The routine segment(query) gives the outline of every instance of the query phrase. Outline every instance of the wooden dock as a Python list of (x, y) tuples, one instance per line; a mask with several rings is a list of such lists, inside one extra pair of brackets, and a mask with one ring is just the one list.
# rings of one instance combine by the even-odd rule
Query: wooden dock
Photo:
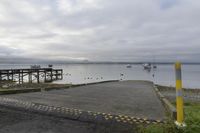
[(63, 71), (62, 69), (44, 68), (39, 68), (37, 69), (6, 69), (0, 70), (0, 81), (5, 80), (10, 81), (8, 80), (19, 82), (17, 83), (21, 84), (25, 82), (25, 79), (27, 79), (29, 83), (33, 83), (34, 82), (38, 83), (43, 82), (51, 82), (57, 80), (62, 80), (63, 78)]

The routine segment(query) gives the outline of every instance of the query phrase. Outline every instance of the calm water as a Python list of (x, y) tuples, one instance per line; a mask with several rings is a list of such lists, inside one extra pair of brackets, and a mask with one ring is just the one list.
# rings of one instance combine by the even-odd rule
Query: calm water
[[(108, 64), (67, 64), (65, 65), (54, 65), (54, 68), (62, 68), (64, 71), (64, 79), (61, 81), (55, 81), (58, 83), (71, 83), (75, 84), (86, 83), (102, 81), (109, 80), (148, 80), (153, 81), (158, 84), (165, 85), (175, 86), (175, 81), (174, 66), (172, 65), (158, 65), (156, 69), (150, 71), (143, 70), (143, 67), (140, 65), (132, 65), (132, 68), (126, 68), (126, 65), (116, 64), (106, 65)], [(183, 65), (182, 68), (182, 72), (183, 86), (189, 88), (200, 88), (200, 65)], [(17, 68), (28, 68), (31, 66), (29, 65), (17, 65), (0, 64), (0, 69)], [(48, 65), (41, 65), (42, 67), (46, 67)], [(154, 73), (154, 78), (153, 76)]]

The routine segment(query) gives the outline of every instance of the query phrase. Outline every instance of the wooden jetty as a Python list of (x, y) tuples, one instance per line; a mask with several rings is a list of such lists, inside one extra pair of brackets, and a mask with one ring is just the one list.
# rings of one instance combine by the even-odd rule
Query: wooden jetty
[(27, 79), (29, 83), (36, 82), (36, 83), (40, 83), (41, 81), (46, 82), (51, 82), (55, 80), (62, 80), (63, 78), (63, 71), (62, 69), (44, 68), (39, 68), (37, 69), (6, 69), (0, 70), (0, 81), (5, 80), (9, 80), (19, 82), (17, 83), (21, 84), (25, 82), (25, 78)]

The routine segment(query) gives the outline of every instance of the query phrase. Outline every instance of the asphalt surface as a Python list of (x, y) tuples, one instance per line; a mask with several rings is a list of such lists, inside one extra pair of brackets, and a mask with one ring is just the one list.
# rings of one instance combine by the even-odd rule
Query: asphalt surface
[(153, 85), (151, 82), (141, 81), (123, 81), (119, 82), (110, 82), (90, 85), (77, 87), (69, 89), (59, 90), (48, 91), (44, 92), (26, 93), (21, 94), (5, 95), (1, 97), (6, 97), (26, 101), (54, 106), (61, 106), (69, 108), (75, 108), (88, 111), (102, 112), (106, 113), (127, 115), (137, 117), (153, 119), (158, 119), (160, 120), (165, 118), (165, 110), (153, 89)]
[(0, 110), (0, 133), (131, 133), (129, 132), (133, 133), (136, 131), (131, 127), (129, 127), (121, 125), (104, 125), (89, 123), (82, 122), (56, 117), (37, 114), (36, 113), (24, 112), (6, 108), (1, 107)]

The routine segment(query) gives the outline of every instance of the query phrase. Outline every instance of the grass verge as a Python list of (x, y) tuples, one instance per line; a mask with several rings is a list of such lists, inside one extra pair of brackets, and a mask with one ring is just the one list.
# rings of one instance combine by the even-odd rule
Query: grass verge
[(64, 89), (68, 88), (72, 86), (71, 84), (56, 84), (50, 83), (52, 84), (44, 83), (39, 83), (41, 84), (33, 83), (26, 83), (22, 84), (14, 84), (11, 86), (4, 88), (0, 87), (0, 95), (9, 94), (23, 93), (32, 92), (47, 91), (58, 89)]
[(198, 103), (186, 102), (184, 107), (185, 115), (185, 122), (187, 126), (183, 129), (178, 129), (174, 124), (174, 122), (169, 120), (170, 121), (166, 124), (161, 125), (157, 125), (139, 126), (138, 129), (138, 133), (199, 133), (200, 131), (200, 103)]

